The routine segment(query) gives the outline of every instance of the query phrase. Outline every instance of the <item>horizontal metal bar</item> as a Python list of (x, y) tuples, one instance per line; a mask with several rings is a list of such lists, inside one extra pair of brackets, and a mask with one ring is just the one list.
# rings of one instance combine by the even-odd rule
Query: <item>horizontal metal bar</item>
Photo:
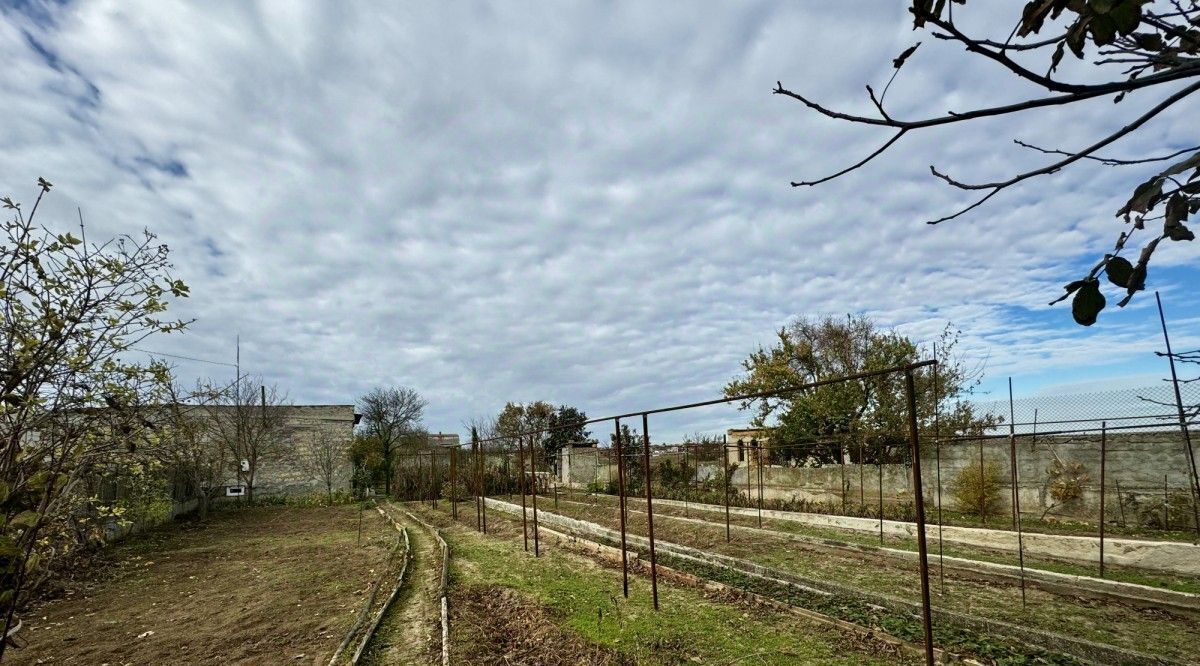
[(552, 427), (477, 440), (481, 443), (503, 441), (550, 432), (621, 419), (683, 410), (695, 408), (755, 399), (780, 396), (826, 386), (891, 374), (896, 374), (938, 364), (934, 358), (900, 366), (826, 379), (786, 388), (739, 395), (666, 407), (590, 419)]

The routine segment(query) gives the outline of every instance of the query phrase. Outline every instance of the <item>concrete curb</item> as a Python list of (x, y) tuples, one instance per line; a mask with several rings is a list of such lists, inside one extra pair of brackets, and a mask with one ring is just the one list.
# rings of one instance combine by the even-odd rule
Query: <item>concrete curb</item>
[[(1109, 564), (1176, 574), (1200, 576), (1200, 546), (1184, 542), (1138, 540), (1106, 537), (1105, 563)], [(1023, 532), (1025, 554), (1096, 565), (1099, 560), (1099, 539), (1094, 537)], [(951, 526), (942, 526), (943, 542), (1014, 553), (1018, 551), (1017, 533), (1007, 530)], [(879, 534), (880, 521), (876, 519), (762, 509), (762, 517), (814, 526)], [(916, 523), (883, 520), (884, 534), (896, 537), (916, 538)], [(722, 505), (687, 502), (686, 508), (723, 514), (726, 508)], [(759, 510), (745, 507), (729, 507), (732, 515), (757, 517)], [(684, 507), (683, 501), (654, 498), (656, 502), (669, 506)], [(927, 535), (934, 525), (927, 523)]]
[[(1086, 596), (1143, 608), (1164, 609), (1190, 616), (1200, 616), (1200, 594), (1183, 592), (1133, 583), (1055, 572), (1027, 566), (1024, 571), (1026, 583), (1047, 591), (1068, 596)], [(731, 529), (775, 536), (829, 551), (854, 551), (869, 554), (879, 554), (916, 563), (920, 556), (915, 551), (846, 542), (742, 525), (730, 524)], [(1022, 570), (1017, 566), (945, 555), (946, 571), (956, 571), (962, 577), (972, 577), (993, 582), (1018, 583)], [(725, 524), (709, 520), (656, 513), (655, 518), (698, 524), (720, 528)], [(565, 500), (561, 502), (583, 505), (588, 503)], [(931, 554), (930, 563), (935, 562)]]

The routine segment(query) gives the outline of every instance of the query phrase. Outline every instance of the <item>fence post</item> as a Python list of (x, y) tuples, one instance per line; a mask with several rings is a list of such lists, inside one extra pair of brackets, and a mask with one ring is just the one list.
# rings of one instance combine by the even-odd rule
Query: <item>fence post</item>
[(1155, 294), (1170, 368), (1179, 422), (1185, 444), (1185, 451), (1188, 459), (1190, 476), (1189, 481), (1189, 490), (1192, 497), (1192, 504), (1195, 533), (1200, 540), (1200, 474), (1197, 470), (1197, 464), (1191, 441), (1190, 433), (1179, 387), (1179, 382), (1176, 372), (1174, 355), (1172, 352), (1160, 296), (1156, 290)]
[(450, 498), (452, 509), (452, 520), (457, 521), (458, 516), (457, 507), (457, 449), (450, 449), (449, 453), (450, 459), (450, 477), (451, 481)]
[(1100, 523), (1099, 527), (1100, 533), (1099, 543), (1100, 559), (1099, 565), (1100, 569), (1100, 577), (1104, 579), (1105, 573), (1105, 560), (1104, 556), (1105, 534), (1105, 500), (1106, 466), (1106, 422), (1102, 422), (1101, 433), (1101, 457), (1100, 490)]
[(980, 514), (983, 525), (987, 525), (986, 504), (986, 478), (983, 447), (984, 441), (981, 435), (979, 441), (980, 489)]
[(475, 482), (476, 526), (477, 531), (481, 531), (481, 522), (482, 484), (479, 472), (479, 452), (480, 446), (476, 427), (472, 426), (471, 431), (472, 461), (472, 469), (474, 473), (476, 484)]
[(912, 367), (905, 369), (905, 374), (911, 451), (913, 463), (913, 480), (915, 507), (917, 515), (917, 531), (921, 585), (924, 639), (924, 648), (926, 664), (930, 666), (934, 663), (931, 609), (928, 574), (928, 567), (923, 490), (921, 475), (920, 447), (916, 409), (916, 399)]
[(729, 448), (727, 440), (727, 435), (723, 434), (722, 456), (722, 461), (724, 493), (723, 494), (725, 509), (725, 520), (727, 543), (731, 541), (730, 532), (730, 506), (729, 489), (731, 473), (728, 462), (729, 452)]
[(877, 443), (877, 461), (878, 501), (879, 534), (880, 544), (884, 545), (884, 518), (883, 495), (883, 474), (882, 470), (884, 447), (881, 439)]
[(865, 474), (864, 470), (865, 466), (865, 461), (863, 449), (863, 440), (859, 439), (859, 456), (858, 463), (860, 475), (860, 506), (859, 510), (860, 514), (865, 513)]
[(522, 523), (524, 546), (524, 550), (528, 553), (528, 535), (526, 505), (525, 477), (524, 473), (525, 469), (523, 439), (517, 436), (518, 452), (518, 490), (521, 495), (522, 515)]
[[(940, 448), (940, 402), (938, 366), (937, 364), (932, 366), (933, 380), (933, 411), (936, 477), (938, 524), (939, 556), (939, 571), (940, 593), (945, 595), (944, 560), (943, 524)], [(937, 357), (937, 344), (933, 343), (933, 353), (935, 360)]]
[(474, 461), (479, 464), (479, 515), (484, 526), (484, 534), (487, 534), (487, 456), (484, 451), (484, 446), (481, 442), (479, 445), (479, 453), (478, 460)]
[(1017, 465), (1017, 458), (1015, 432), (1015, 412), (1012, 387), (1012, 381), (1011, 376), (1008, 380), (1010, 411), (1010, 475), (1011, 495), (1013, 514), (1013, 527), (1017, 533), (1020, 571), (1020, 586), (1023, 609), (1026, 604), (1026, 590), (1023, 553), (1023, 537), (1021, 527), (1019, 491), (1019, 479)]
[(653, 516), (651, 482), (650, 442), (648, 434), (648, 413), (642, 413), (643, 437), (643, 447), (645, 470), (648, 533), (649, 545), (653, 606), (655, 610), (659, 610), (659, 604), (657, 586), (657, 575)]
[(758, 460), (758, 528), (762, 528), (763, 490), (763, 451), (766, 447), (761, 443), (757, 443), (755, 447), (756, 453)]
[(620, 418), (615, 418), (614, 423), (614, 436), (616, 447), (618, 475), (619, 509), (623, 587), (623, 594), (626, 599), (629, 595), (628, 572), (626, 544), (626, 509), (624, 479), (624, 467), (622, 441), (620, 426)]
[(529, 451), (530, 451), (530, 468), (532, 480), (532, 488), (531, 492), (532, 498), (533, 520), (534, 552), (536, 557), (540, 557), (537, 498), (538, 496), (538, 479), (536, 475), (537, 453), (535, 449), (536, 443), (541, 437), (540, 431), (537, 435), (531, 436)]
[(685, 476), (685, 489), (683, 497), (683, 500), (685, 512), (685, 517), (690, 517), (688, 505), (688, 497), (691, 487), (691, 479), (687, 472), (688, 466), (688, 450), (687, 443), (686, 441), (682, 444), (683, 452), (683, 473)]

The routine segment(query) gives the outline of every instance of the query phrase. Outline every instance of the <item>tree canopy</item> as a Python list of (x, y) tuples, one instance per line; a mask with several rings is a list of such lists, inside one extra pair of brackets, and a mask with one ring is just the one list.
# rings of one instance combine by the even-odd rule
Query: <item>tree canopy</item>
[[(358, 408), (362, 416), (360, 424), (360, 436), (353, 447), (355, 462), (360, 463), (367, 460), (376, 461), (382, 468), (386, 493), (391, 493), (393, 460), (400, 448), (411, 448), (425, 439), (421, 422), (427, 402), (416, 390), (408, 387), (376, 387), (360, 398)], [(371, 449), (375, 449), (378, 455), (371, 455)]]
[[(834, 378), (901, 366), (935, 356), (939, 362), (936, 384), (932, 372), (917, 372), (914, 381), (918, 399), (918, 421), (922, 431), (934, 428), (935, 398), (940, 433), (977, 432), (994, 423), (989, 416), (979, 416), (965, 400), (979, 381), (980, 370), (967, 368), (954, 356), (958, 333), (947, 325), (933, 351), (896, 332), (879, 328), (870, 317), (852, 315), (845, 317), (799, 318), (779, 331), (775, 345), (754, 351), (742, 364), (745, 373), (731, 380), (724, 389), (727, 396), (776, 391)], [(741, 408), (753, 410), (752, 427), (772, 427), (773, 457), (788, 459), (812, 457), (821, 462), (836, 462), (846, 450), (852, 458), (876, 460), (880, 452), (888, 460), (904, 457), (907, 444), (907, 409), (903, 374), (895, 373), (822, 386), (808, 391), (744, 401)]]
[[(955, 12), (966, 13), (966, 0), (912, 0), (910, 8), (916, 30), (925, 30), (935, 39), (956, 43), (975, 56), (992, 62), (1000, 75), (1036, 85), (1042, 94), (1000, 105), (955, 110), (922, 118), (901, 119), (888, 112), (883, 99), (900, 69), (912, 59), (921, 41), (906, 49), (893, 60), (894, 74), (879, 94), (869, 85), (865, 88), (875, 113), (865, 115), (834, 110), (778, 83), (774, 93), (797, 100), (815, 112), (840, 121), (893, 130), (889, 138), (866, 157), (832, 174), (792, 183), (793, 187), (818, 185), (857, 170), (895, 146), (906, 134), (989, 118), (1079, 104), (1098, 98), (1111, 98), (1114, 103), (1139, 105), (1140, 114), (1084, 147), (1037, 146), (1015, 137), (1014, 144), (1047, 157), (1042, 165), (989, 182), (970, 182), (930, 166), (931, 174), (951, 187), (974, 194), (971, 202), (957, 210), (928, 220), (929, 225), (950, 221), (976, 209), (1004, 190), (1087, 161), (1121, 168), (1166, 163), (1166, 167), (1131, 177), (1128, 200), (1114, 213), (1124, 224), (1112, 247), (1083, 276), (1065, 285), (1065, 293), (1051, 305), (1071, 297), (1074, 321), (1089, 327), (1108, 303), (1101, 289), (1101, 273), (1124, 294), (1117, 304), (1123, 307), (1146, 284), (1149, 261), (1162, 241), (1192, 241), (1195, 235), (1184, 223), (1200, 210), (1200, 145), (1178, 149), (1195, 141), (1195, 136), (1164, 140), (1164, 154), (1115, 158), (1103, 152), (1176, 105), (1195, 100), (1200, 83), (1200, 0), (1029, 0), (1014, 18), (1011, 28), (1002, 25), (999, 34), (971, 35), (956, 22)], [(1057, 72), (1068, 52), (1083, 64), (1089, 57), (1094, 71), (1075, 82)]]

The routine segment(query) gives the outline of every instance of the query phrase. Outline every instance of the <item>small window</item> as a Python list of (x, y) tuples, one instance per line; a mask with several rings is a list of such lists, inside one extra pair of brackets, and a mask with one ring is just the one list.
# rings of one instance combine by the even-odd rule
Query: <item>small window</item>
[(744, 441), (740, 438), (737, 442), (737, 458), (738, 462), (745, 462), (745, 452)]

